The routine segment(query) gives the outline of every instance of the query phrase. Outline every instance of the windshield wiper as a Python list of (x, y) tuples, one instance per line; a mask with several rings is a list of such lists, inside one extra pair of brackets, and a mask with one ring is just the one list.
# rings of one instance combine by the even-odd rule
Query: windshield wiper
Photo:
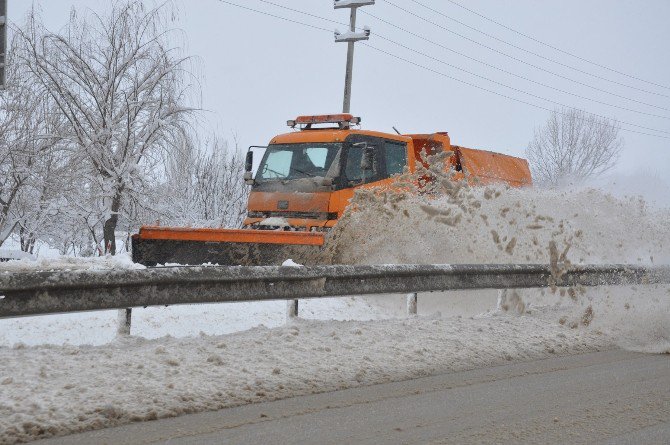
[(264, 175), (266, 172), (270, 172), (275, 174), (278, 176), (275, 178), (262, 178), (265, 179), (285, 179), (285, 176), (283, 177), (282, 178), (283, 174), (279, 172), (267, 167), (268, 166), (264, 166), (263, 170), (262, 170)]
[(266, 166), (262, 170), (264, 175), (267, 171), (273, 173), (278, 176), (274, 178), (262, 178), (268, 180), (273, 180), (287, 181), (293, 179), (299, 179), (297, 178), (291, 178), (291, 172), (294, 172), (305, 175), (309, 177), (317, 177), (317, 175), (312, 173), (293, 168), (291, 170), (287, 176), (285, 176), (281, 173), (270, 168)]
[(316, 177), (317, 175), (312, 173), (303, 171), (293, 168), (292, 170), (295, 172), (300, 173), (306, 175), (310, 177)]

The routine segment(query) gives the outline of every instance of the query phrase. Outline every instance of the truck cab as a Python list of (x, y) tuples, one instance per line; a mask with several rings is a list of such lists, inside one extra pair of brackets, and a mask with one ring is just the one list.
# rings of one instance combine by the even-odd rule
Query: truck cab
[[(248, 216), (245, 222), (245, 228), (278, 230), (283, 229), (314, 231), (324, 231), (334, 226), (357, 188), (390, 185), (395, 177), (407, 170), (413, 173), (416, 161), (413, 138), (406, 136), (351, 128), (352, 123), (361, 121), (350, 115), (331, 115), (327, 116), (304, 116), (288, 123), (293, 126), (302, 126), (301, 130), (276, 136), (270, 142), (262, 157), (254, 177), (247, 176), (251, 189), (248, 206)], [(317, 124), (336, 124), (336, 127), (313, 128)]]

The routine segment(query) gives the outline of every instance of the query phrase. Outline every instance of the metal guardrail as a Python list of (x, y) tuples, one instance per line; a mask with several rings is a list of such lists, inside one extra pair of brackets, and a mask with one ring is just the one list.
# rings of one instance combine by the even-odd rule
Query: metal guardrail
[(60, 271), (21, 273), (0, 273), (0, 318), (44, 314), (168, 305), (275, 300), (288, 300), (355, 295), (386, 294), (412, 294), (418, 292), (475, 289), (499, 289), (615, 285), (670, 284), (670, 266), (595, 265), (562, 267), (544, 265), (483, 265), (411, 265), (355, 266), (339, 265), (307, 267), (279, 267), (271, 266), (249, 267), (170, 267), (133, 270)]

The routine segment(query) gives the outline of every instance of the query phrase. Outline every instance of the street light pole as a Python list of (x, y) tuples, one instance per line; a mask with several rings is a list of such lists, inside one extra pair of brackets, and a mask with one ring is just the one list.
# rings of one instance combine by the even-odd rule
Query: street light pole
[(363, 32), (356, 32), (356, 12), (359, 7), (370, 5), (374, 5), (375, 0), (334, 0), (334, 9), (346, 8), (350, 8), (350, 20), (349, 31), (343, 34), (336, 30), (335, 33), (335, 42), (347, 42), (348, 46), (346, 68), (343, 107), (343, 113), (349, 113), (351, 101), (351, 90), (353, 70), (354, 50), (355, 42), (369, 39), (370, 31), (369, 27), (364, 27)]
[[(343, 108), (343, 113), (350, 113), (351, 93), (351, 89), (353, 66), (355, 43), (353, 40), (348, 43), (345, 80)], [(350, 32), (355, 32), (355, 25), (357, 8), (351, 8), (350, 17)]]

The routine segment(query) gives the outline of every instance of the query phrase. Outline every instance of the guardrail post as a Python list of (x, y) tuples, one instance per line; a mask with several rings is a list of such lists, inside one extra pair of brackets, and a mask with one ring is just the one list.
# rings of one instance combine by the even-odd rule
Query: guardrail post
[(287, 317), (288, 319), (297, 318), (298, 316), (298, 300), (296, 299), (294, 300), (287, 300)]
[(118, 318), (117, 335), (122, 336), (130, 336), (131, 326), (132, 308), (127, 308), (123, 309), (118, 309)]
[(416, 315), (417, 313), (418, 294), (416, 293), (412, 293), (407, 295), (407, 314), (410, 315)]

